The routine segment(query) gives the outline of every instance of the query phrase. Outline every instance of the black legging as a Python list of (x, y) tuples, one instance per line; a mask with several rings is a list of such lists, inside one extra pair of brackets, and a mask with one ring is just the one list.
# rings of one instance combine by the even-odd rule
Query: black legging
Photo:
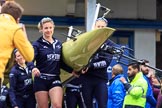
[(84, 108), (83, 105), (84, 104), (81, 98), (80, 92), (82, 91), (79, 91), (79, 88), (78, 91), (74, 91), (77, 89), (67, 88), (66, 89), (66, 93), (65, 91), (66, 95), (65, 97), (66, 103), (67, 108), (77, 108), (78, 105), (79, 107), (80, 108)]
[(18, 105), (18, 108), (36, 108), (36, 102), (34, 94), (26, 98), (19, 97), (18, 96), (16, 101)]
[(107, 106), (108, 93), (107, 86), (107, 81), (99, 78), (93, 77), (83, 77), (82, 80), (82, 89), (83, 95), (85, 102), (87, 108), (93, 108), (93, 98), (95, 98), (97, 102), (98, 106), (98, 108), (106, 108)]

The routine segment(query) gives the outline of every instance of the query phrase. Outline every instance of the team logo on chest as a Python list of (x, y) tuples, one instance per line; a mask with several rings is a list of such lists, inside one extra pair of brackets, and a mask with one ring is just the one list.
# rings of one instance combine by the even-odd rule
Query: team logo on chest
[(61, 46), (59, 45), (56, 46), (57, 49), (61, 49)]
[(21, 75), (25, 75), (25, 73), (20, 73)]
[(51, 61), (59, 61), (60, 59), (60, 54), (47, 54), (47, 60), (49, 61), (53, 60)]
[(43, 46), (44, 50), (45, 49), (49, 48), (47, 46)]

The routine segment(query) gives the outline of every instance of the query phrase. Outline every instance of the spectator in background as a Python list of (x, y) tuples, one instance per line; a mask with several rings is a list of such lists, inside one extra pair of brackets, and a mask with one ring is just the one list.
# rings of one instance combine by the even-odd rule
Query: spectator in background
[(151, 75), (151, 79), (153, 91), (155, 99), (157, 100), (159, 92), (160, 92), (161, 85), (160, 82), (160, 78), (154, 73)]
[(157, 97), (157, 103), (156, 108), (162, 108), (162, 77), (160, 77), (161, 81), (160, 79), (160, 85), (161, 85), (158, 96)]
[(145, 62), (143, 63), (145, 64), (140, 66), (141, 71), (143, 74), (144, 78), (147, 82), (148, 86), (146, 97), (146, 103), (145, 108), (155, 108), (156, 106), (156, 99), (154, 97), (152, 88), (151, 84), (152, 85), (149, 77), (148, 76), (150, 75), (148, 75), (151, 69), (147, 66), (149, 66), (149, 61), (144, 59), (140, 61), (142, 61)]
[(128, 72), (127, 70), (128, 76), (130, 83), (128, 83), (124, 77), (119, 78), (124, 85), (127, 92), (127, 93), (124, 99), (123, 108), (144, 108), (146, 103), (146, 95), (148, 87), (148, 85), (146, 81), (143, 76), (142, 72), (140, 72), (140, 65), (138, 63), (134, 62), (135, 63), (130, 63), (128, 66)]
[(108, 88), (108, 105), (107, 103), (108, 107), (106, 108), (122, 108), (125, 95), (126, 95), (126, 91), (123, 84), (120, 80), (121, 77), (124, 77), (123, 73), (123, 69), (121, 65), (117, 64), (113, 66), (112, 71), (112, 78), (109, 83)]

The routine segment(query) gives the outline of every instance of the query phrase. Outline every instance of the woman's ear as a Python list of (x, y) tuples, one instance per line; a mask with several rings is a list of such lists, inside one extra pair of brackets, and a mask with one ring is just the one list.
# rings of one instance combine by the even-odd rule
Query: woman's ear
[(39, 29), (39, 32), (42, 33), (42, 29)]

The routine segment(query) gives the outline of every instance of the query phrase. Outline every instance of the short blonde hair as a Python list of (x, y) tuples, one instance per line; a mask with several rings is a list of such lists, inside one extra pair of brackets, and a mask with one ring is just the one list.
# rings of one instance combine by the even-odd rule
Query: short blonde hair
[(38, 24), (38, 29), (41, 30), (43, 26), (43, 24), (49, 22), (53, 23), (54, 26), (54, 21), (49, 17), (45, 17), (43, 18), (42, 18), (40, 22)]
[(106, 23), (106, 27), (108, 24), (108, 20), (103, 17), (100, 17), (96, 19), (96, 23), (98, 21), (102, 21)]
[(121, 65), (119, 64), (115, 64), (117, 65), (114, 65), (112, 69), (112, 73), (115, 75), (122, 74), (123, 73), (123, 69)]

